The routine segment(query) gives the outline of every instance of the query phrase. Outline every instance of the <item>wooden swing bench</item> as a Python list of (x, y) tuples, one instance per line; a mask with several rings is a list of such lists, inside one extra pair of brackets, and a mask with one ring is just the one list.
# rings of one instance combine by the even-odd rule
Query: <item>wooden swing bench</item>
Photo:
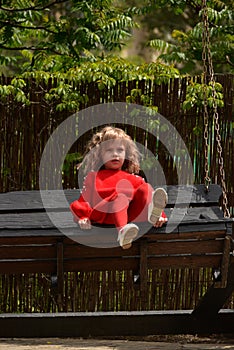
[[(140, 277), (135, 286), (140, 289), (143, 299), (147, 285), (147, 269), (208, 268), (212, 268), (214, 272), (214, 283), (207, 291), (191, 314), (198, 319), (216, 316), (234, 289), (233, 239), (232, 234), (232, 218), (224, 218), (219, 203), (221, 192), (219, 185), (210, 185), (208, 193), (203, 185), (193, 185), (191, 186), (170, 186), (166, 188), (169, 200), (165, 211), (169, 219), (168, 224), (159, 229), (154, 228), (145, 223), (140, 224), (142, 236), (134, 242), (130, 249), (124, 250), (116, 245), (116, 236), (109, 229), (98, 226), (88, 231), (81, 231), (78, 226), (69, 227), (71, 220), (71, 214), (68, 207), (64, 208), (60, 203), (58, 193), (54, 208), (44, 208), (39, 191), (20, 191), (0, 194), (0, 274), (43, 273), (50, 274), (52, 283), (57, 288), (58, 294), (63, 295), (64, 289), (64, 272), (83, 271), (131, 270), (133, 278)], [(64, 190), (68, 203), (76, 199), (79, 195), (79, 190)], [(50, 214), (57, 215), (61, 220), (62, 233), (49, 219)], [(179, 204), (177, 202), (178, 193), (182, 193)], [(192, 193), (190, 203), (188, 203), (188, 193)], [(47, 195), (51, 196), (51, 191), (47, 191)], [(107, 243), (107, 248), (103, 247)]]

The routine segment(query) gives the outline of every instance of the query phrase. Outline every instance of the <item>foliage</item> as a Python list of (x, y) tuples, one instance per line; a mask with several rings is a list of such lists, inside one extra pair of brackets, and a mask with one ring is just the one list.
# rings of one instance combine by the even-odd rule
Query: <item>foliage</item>
[[(201, 1), (194, 2), (190, 1), (181, 1), (176, 3), (175, 11), (178, 7), (188, 13), (188, 9), (192, 10), (191, 12), (197, 20), (192, 27), (181, 29), (174, 28), (171, 33), (169, 40), (159, 38), (155, 38), (149, 41), (149, 46), (155, 49), (158, 53), (158, 57), (167, 63), (180, 65), (180, 69), (181, 73), (198, 72), (202, 71), (202, 35), (204, 24), (202, 21), (203, 10), (201, 6)], [(210, 48), (212, 55), (213, 64), (216, 72), (233, 72), (234, 62), (232, 62), (234, 55), (233, 15), (233, 2), (216, 0), (217, 1), (207, 1), (207, 13), (209, 21), (209, 34)]]
[[(80, 0), (56, 0), (52, 2), (48, 0), (38, 0), (34, 1), (28, 0), (6, 0), (1, 2), (0, 23), (0, 63), (8, 66), (17, 73), (21, 73), (25, 71), (42, 70), (51, 72), (58, 71), (63, 71), (87, 61), (95, 60), (95, 53), (104, 55), (105, 53), (121, 47), (129, 36), (131, 28), (137, 25), (133, 19), (122, 11), (112, 5), (113, 0), (88, 0), (84, 1)], [(10, 52), (14, 52), (13, 56)], [(20, 63), (17, 68), (17, 63)]]
[[(87, 62), (94, 62), (98, 59), (106, 58), (109, 53), (115, 53), (117, 49), (122, 49), (128, 42), (132, 35), (132, 29), (147, 25), (142, 21), (152, 23), (147, 27), (150, 37), (149, 46), (154, 49), (165, 63), (176, 64), (182, 73), (187, 73), (198, 70), (202, 57), (202, 1), (170, 0), (144, 0), (140, 2), (135, 0), (85, 0), (56, 0), (52, 2), (48, 0), (3, 0), (0, 6), (0, 61), (2, 74), (13, 75), (31, 71), (56, 72), (63, 72)], [(219, 0), (211, 1), (207, 0), (210, 29), (211, 49), (215, 67), (220, 71), (233, 70), (233, 62), (231, 62), (233, 55), (233, 3), (229, 0)], [(155, 38), (154, 29), (159, 30), (163, 24), (164, 38), (160, 35)], [(165, 35), (170, 36), (170, 40), (165, 40)]]
[[(60, 111), (64, 110), (75, 111), (79, 109), (80, 103), (86, 104), (89, 98), (86, 93), (81, 93), (79, 87), (79, 83), (85, 82), (90, 83), (96, 83), (99, 90), (106, 88), (115, 86), (116, 81), (128, 81), (153, 80), (159, 83), (166, 82), (171, 78), (176, 78), (180, 76), (179, 71), (173, 67), (159, 62), (158, 63), (144, 64), (140, 66), (134, 64), (115, 56), (110, 56), (102, 59), (98, 59), (94, 62), (86, 62), (77, 67), (71, 68), (65, 72), (58, 72), (50, 73), (36, 70), (23, 73), (20, 78), (14, 78), (13, 82), (16, 87), (18, 82), (25, 82), (27, 78), (31, 78), (38, 82), (48, 82), (49, 78), (54, 86), (48, 89), (45, 95), (45, 99), (52, 107), (55, 106), (56, 110)], [(24, 91), (18, 88), (16, 92), (13, 85), (5, 88), (0, 85), (0, 91), (2, 99), (6, 97), (11, 93), (21, 93), (22, 102), (30, 104), (30, 100), (26, 98)], [(145, 105), (150, 105), (146, 96), (142, 95), (141, 100)], [(135, 94), (133, 90), (132, 96)]]
[[(15, 76), (10, 85), (0, 85), (0, 91), (1, 99), (6, 101), (10, 95), (18, 102), (25, 104), (30, 103), (30, 96), (25, 93), (26, 80), (30, 78), (38, 82), (45, 82), (51, 81), (50, 87), (46, 91), (45, 98), (51, 109), (75, 111), (79, 109), (80, 104), (88, 103), (88, 94), (79, 92), (79, 82), (96, 83), (99, 90), (114, 86), (117, 81), (148, 81), (152, 80), (157, 83), (166, 82), (171, 78), (179, 77), (181, 72), (187, 71), (201, 60), (201, 43), (202, 27), (200, 22), (186, 32), (179, 29), (174, 29), (171, 36), (171, 43), (161, 39), (150, 40), (150, 46), (161, 52), (159, 58), (155, 62), (136, 64), (127, 59), (120, 58), (117, 53), (128, 41), (132, 34), (132, 30), (138, 28), (136, 20), (155, 12), (170, 8), (176, 16), (180, 16), (192, 5), (201, 16), (201, 4), (183, 0), (145, 0), (140, 3), (138, 1), (133, 5), (121, 0), (56, 0), (52, 1), (46, 0), (3, 0), (0, 5), (0, 55), (1, 73)], [(211, 23), (212, 54), (215, 59), (223, 60), (231, 57), (233, 50), (233, 37), (231, 33), (232, 19), (231, 3), (217, 0), (210, 3), (208, 12)], [(127, 97), (127, 102), (140, 103), (152, 107), (151, 99), (139, 92), (137, 85)], [(193, 105), (193, 93), (188, 89), (191, 99), (190, 103), (185, 104), (186, 108)], [(180, 67), (180, 71), (175, 66)]]
[(71, 164), (73, 168), (73, 173), (74, 171), (74, 169), (77, 168), (77, 163), (81, 162), (82, 160), (82, 155), (79, 153), (75, 152), (73, 153), (67, 153), (64, 161), (62, 171), (63, 175), (68, 176), (69, 176), (69, 172), (71, 171)]
[(12, 96), (16, 102), (28, 105), (29, 103), (30, 105), (30, 101), (28, 96), (26, 96), (23, 89), (26, 85), (25, 81), (23, 79), (19, 79), (15, 78), (13, 80), (12, 78), (11, 84), (7, 85), (0, 85), (0, 94), (1, 98), (3, 101), (8, 99), (7, 98), (8, 96)]
[(60, 110), (66, 109), (74, 111), (78, 109), (80, 104), (88, 101), (87, 93), (81, 94), (78, 87), (79, 82), (95, 82), (100, 90), (115, 85), (116, 80), (123, 81), (149, 79), (156, 79), (160, 81), (180, 75), (178, 71), (172, 66), (161, 63), (139, 66), (117, 56), (117, 50), (124, 46), (131, 35), (131, 29), (138, 26), (133, 17), (138, 13), (136, 9), (117, 6), (113, 0), (56, 0), (52, 2), (48, 0), (38, 0), (34, 1), (28, 0), (4, 0), (0, 6), (0, 60), (2, 73), (16, 76), (9, 86), (0, 86), (1, 99), (5, 98), (11, 94), (17, 101), (25, 104), (30, 102), (29, 96), (25, 96), (24, 87), (27, 78), (32, 78), (38, 82), (47, 82), (51, 79), (53, 87), (47, 91), (45, 97), (48, 103)]
[[(186, 98), (184, 102), (183, 103), (183, 108), (188, 110), (189, 109), (195, 106), (200, 107), (204, 105), (206, 99), (207, 106), (211, 108), (215, 107), (214, 106), (214, 101), (217, 106), (221, 108), (224, 107), (223, 96), (222, 90), (223, 90), (222, 86), (221, 84), (217, 82), (213, 85), (212, 83), (206, 84), (202, 83), (202, 84), (195, 81), (191, 79), (190, 83), (187, 88)], [(214, 88), (215, 90), (215, 95), (214, 92)]]

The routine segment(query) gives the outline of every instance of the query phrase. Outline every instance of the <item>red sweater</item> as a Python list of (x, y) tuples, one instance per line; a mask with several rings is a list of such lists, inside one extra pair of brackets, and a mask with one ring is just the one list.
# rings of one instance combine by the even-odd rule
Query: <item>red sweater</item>
[[(128, 172), (120, 170), (108, 170), (104, 169), (97, 172), (91, 171), (85, 178), (81, 196), (80, 195), (79, 199), (73, 202), (70, 207), (76, 220), (87, 218), (90, 218), (91, 213), (93, 208), (103, 200), (107, 201), (111, 201), (115, 199), (119, 193), (123, 193), (128, 197), (130, 202), (133, 197), (136, 189), (143, 184), (146, 184), (144, 179), (140, 176), (128, 173)], [(147, 187), (151, 189), (151, 186)]]

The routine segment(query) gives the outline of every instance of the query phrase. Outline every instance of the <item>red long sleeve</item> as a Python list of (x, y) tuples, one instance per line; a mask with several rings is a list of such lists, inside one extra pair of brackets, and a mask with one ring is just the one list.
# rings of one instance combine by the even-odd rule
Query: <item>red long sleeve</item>
[[(101, 170), (97, 172), (91, 172), (86, 176), (82, 190), (81, 195), (78, 200), (74, 201), (70, 206), (75, 221), (86, 218), (90, 219), (92, 214), (92, 218), (95, 222), (93, 215), (95, 208), (100, 211), (100, 207), (104, 208), (108, 208), (108, 202), (114, 201), (120, 193), (125, 195), (131, 203), (138, 189), (144, 187), (146, 184), (143, 178), (139, 176), (131, 174), (121, 170)], [(113, 223), (113, 215), (107, 210), (102, 211), (102, 218), (99, 218), (98, 222)], [(138, 198), (139, 202), (134, 205), (138, 205), (137, 212), (142, 206), (141, 198)], [(149, 184), (146, 191), (149, 191), (149, 186), (153, 192), (153, 190)], [(163, 211), (161, 216), (166, 217), (165, 213)], [(147, 215), (145, 215), (145, 220), (147, 220)], [(131, 211), (135, 213), (135, 209)]]
[(94, 173), (89, 173), (85, 179), (83, 184), (82, 193), (78, 200), (75, 201), (71, 203), (70, 207), (72, 212), (74, 216), (74, 220), (77, 221), (80, 219), (89, 218), (91, 214), (92, 210), (91, 205), (91, 201), (92, 195), (91, 197), (92, 192), (92, 188), (94, 185), (94, 183), (92, 187), (92, 180), (93, 176), (91, 175)]
[(86, 177), (83, 184), (82, 193), (78, 200), (74, 201), (70, 206), (72, 212), (74, 216), (75, 221), (78, 221), (79, 219), (90, 218), (91, 213), (93, 208), (103, 200), (109, 201), (113, 200), (117, 195), (117, 189), (127, 195), (130, 199), (133, 194), (134, 190), (141, 185), (145, 181), (142, 177), (131, 174), (121, 170), (102, 170), (98, 172), (90, 172)]

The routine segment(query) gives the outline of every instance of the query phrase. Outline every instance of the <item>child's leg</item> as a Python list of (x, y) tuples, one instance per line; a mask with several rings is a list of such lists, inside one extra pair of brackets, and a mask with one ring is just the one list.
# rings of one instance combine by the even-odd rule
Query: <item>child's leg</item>
[(117, 198), (112, 202), (110, 202), (110, 214), (112, 217), (112, 219), (118, 231), (124, 226), (127, 224), (128, 220), (128, 214), (129, 200), (127, 196), (123, 194), (119, 193)]
[(151, 202), (149, 206), (148, 213), (148, 221), (152, 224), (154, 225), (159, 219), (161, 216), (166, 217), (166, 216), (163, 210), (167, 204), (168, 198), (166, 191), (162, 188), (157, 188), (153, 193)]
[(136, 190), (132, 200), (129, 205), (128, 214), (128, 222), (136, 221), (137, 222), (143, 222), (148, 220), (148, 207), (151, 201), (152, 197), (153, 189), (151, 185), (147, 183), (143, 183), (143, 184), (139, 186)]
[(117, 193), (107, 200), (106, 199), (97, 204), (93, 209), (90, 218), (91, 221), (105, 224), (106, 223), (113, 223), (116, 227), (117, 229), (122, 227), (127, 224), (128, 218), (128, 214), (127, 212), (129, 204), (129, 200), (128, 197), (123, 194), (119, 193), (118, 195)]
[(118, 232), (118, 237), (117, 239), (120, 245), (124, 249), (129, 249), (131, 246), (134, 239), (138, 234), (139, 228), (134, 224), (128, 224), (128, 217), (129, 197), (123, 194), (119, 193), (114, 200), (108, 202), (105, 200), (101, 201), (93, 210), (90, 218), (93, 221), (104, 223), (107, 222), (111, 222), (115, 225)]
[(139, 230), (138, 226), (132, 223), (127, 223), (123, 228), (119, 230), (118, 237), (118, 239), (117, 239), (120, 245), (123, 249), (129, 249), (132, 245), (132, 241), (137, 237)]

